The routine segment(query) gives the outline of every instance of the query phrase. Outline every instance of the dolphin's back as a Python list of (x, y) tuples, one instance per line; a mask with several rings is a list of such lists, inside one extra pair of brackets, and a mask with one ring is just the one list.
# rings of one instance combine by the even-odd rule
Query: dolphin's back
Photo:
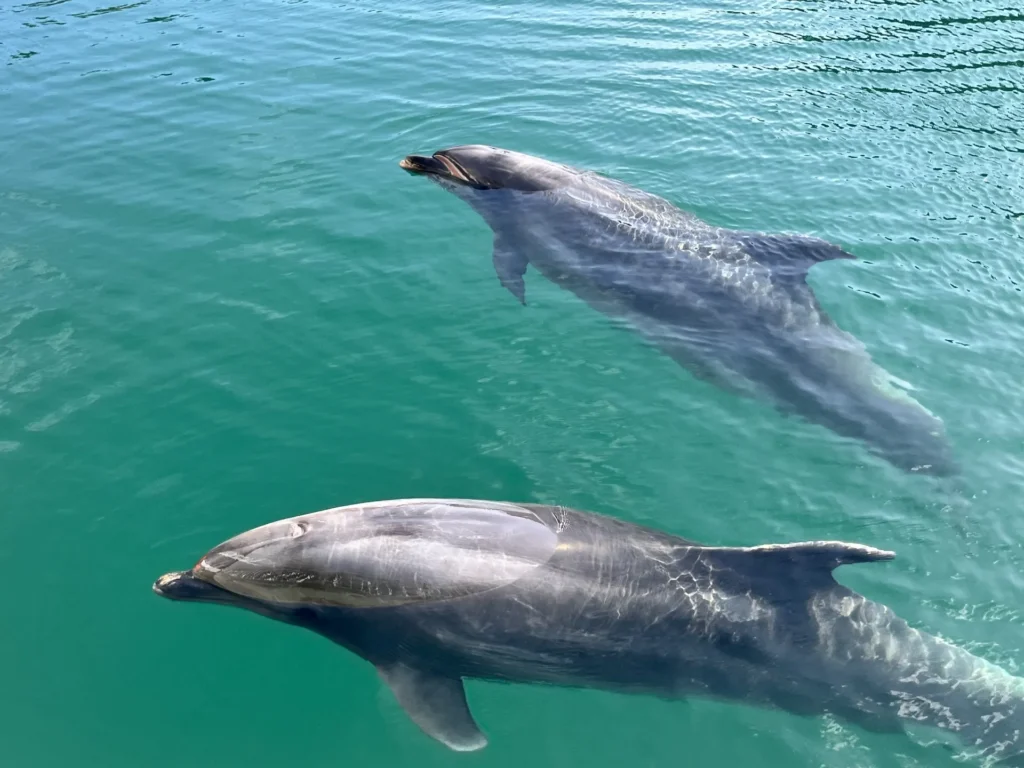
[[(513, 584), (456, 600), (404, 607), (394, 613), (403, 636), (418, 636), (428, 665), (442, 658), (444, 667), (459, 669), (462, 675), (490, 679), (588, 685), (669, 695), (702, 690), (718, 695), (789, 706), (796, 693), (766, 676), (791, 655), (794, 644), (810, 649), (816, 639), (805, 607), (813, 592), (835, 586), (830, 570), (843, 562), (867, 562), (892, 556), (871, 548), (837, 542), (814, 542), (776, 547), (728, 548), (710, 547), (607, 517), (561, 507), (521, 504), (558, 535), (558, 543), (549, 559)], [(821, 697), (820, 675), (800, 678)]]
[[(817, 258), (852, 257), (836, 247), (810, 238), (776, 236), (762, 245), (756, 233), (744, 233), (712, 226), (656, 195), (595, 174), (583, 174), (571, 184), (545, 192), (523, 203), (527, 212), (522, 221), (534, 232), (531, 263), (554, 281), (585, 297), (594, 292), (617, 300), (633, 311), (679, 327), (735, 329), (752, 321), (759, 330), (805, 328), (831, 324), (802, 279), (810, 263), (808, 243), (822, 244), (827, 251)], [(788, 254), (792, 268), (785, 276), (776, 266), (785, 263)], [(547, 265), (541, 251), (555, 250), (555, 258)]]
[(558, 537), (549, 559), (514, 583), (463, 598), (403, 608), (411, 634), (421, 632), (431, 662), (470, 677), (591, 687), (675, 697), (696, 693), (778, 707), (809, 716), (828, 711), (874, 731), (897, 731), (920, 722), (954, 732), (974, 752), (1020, 760), (1024, 717), (1024, 681), (974, 655), (913, 628), (887, 608), (837, 583), (832, 574), (837, 566), (889, 560), (894, 554), (863, 545), (826, 541), (750, 547), (711, 547), (604, 516), (563, 507), (523, 504), (519, 506)]

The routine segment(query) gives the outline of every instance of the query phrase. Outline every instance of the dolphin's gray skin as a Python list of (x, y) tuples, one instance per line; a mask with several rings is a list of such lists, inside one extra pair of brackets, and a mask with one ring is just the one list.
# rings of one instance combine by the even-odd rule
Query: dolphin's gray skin
[(908, 386), (875, 364), (859, 341), (836, 326), (822, 309), (804, 278), (814, 263), (854, 256), (822, 240), (807, 237), (739, 231), (711, 226), (658, 197), (609, 178), (514, 151), (469, 144), (440, 151), (430, 156), (409, 155), (399, 163), (406, 171), (427, 176), (471, 205), (494, 231), (493, 261), (500, 283), (525, 304), (525, 273), (528, 265), (607, 315), (622, 318), (693, 374), (731, 391), (765, 399), (785, 412), (794, 413), (848, 437), (857, 438), (898, 467), (944, 476), (958, 473), (941, 421), (895, 384)]
[(888, 609), (836, 583), (831, 571), (839, 565), (887, 560), (894, 554), (858, 544), (824, 541), (748, 547), (710, 547), (601, 515), (555, 506), (455, 499), (407, 499), (351, 505), (274, 522), (238, 535), (208, 552), (191, 570), (164, 574), (152, 588), (170, 599), (230, 604), (316, 632), (372, 663), (412, 720), (426, 733), (456, 751), (477, 750), (487, 744), (467, 705), (462, 678), (594, 688), (672, 698), (708, 696), (813, 716), (825, 712), (875, 731), (900, 733), (905, 724), (935, 726), (953, 732), (974, 757), (1021, 760), (1024, 750), (1024, 681), (967, 652), (908, 626)]

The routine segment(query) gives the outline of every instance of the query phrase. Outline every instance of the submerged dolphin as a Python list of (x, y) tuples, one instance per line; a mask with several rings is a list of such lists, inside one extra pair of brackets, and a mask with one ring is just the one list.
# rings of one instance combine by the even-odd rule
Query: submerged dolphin
[(494, 231), (493, 261), (500, 283), (525, 304), (525, 273), (528, 265), (607, 315), (622, 318), (693, 374), (731, 391), (769, 400), (780, 409), (867, 443), (875, 452), (902, 468), (946, 476), (958, 472), (940, 420), (898, 386), (909, 386), (876, 365), (859, 340), (837, 327), (823, 310), (805, 280), (807, 270), (817, 262), (854, 256), (827, 242), (808, 237), (740, 231), (711, 226), (658, 197), (615, 180), (522, 153), (480, 145), (466, 145), (440, 151), (430, 156), (409, 155), (399, 163), (406, 171), (427, 176), (471, 205)]
[(910, 725), (944, 729), (959, 738), (967, 757), (1024, 760), (1024, 681), (965, 651), (911, 627), (890, 610), (836, 583), (831, 572), (839, 565), (889, 560), (894, 554), (854, 543), (824, 541), (743, 547), (712, 547), (601, 515), (556, 506), (453, 499), (409, 499), (351, 505), (273, 522), (241, 534), (207, 552), (191, 570), (162, 575), (152, 588), (165, 598), (231, 605), (316, 632), (373, 664), (409, 716), (424, 732), (456, 751), (478, 750), (488, 743), (467, 706), (463, 678), (594, 688), (674, 699), (701, 695), (812, 716), (825, 712), (876, 732), (900, 732)]

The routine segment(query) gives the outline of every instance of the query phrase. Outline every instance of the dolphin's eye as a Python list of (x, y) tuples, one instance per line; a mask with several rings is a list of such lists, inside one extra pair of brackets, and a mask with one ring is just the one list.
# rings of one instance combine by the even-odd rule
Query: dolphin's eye
[(303, 535), (308, 530), (309, 526), (308, 522), (301, 521), (299, 522), (292, 522), (291, 524), (289, 533), (291, 538), (297, 538)]

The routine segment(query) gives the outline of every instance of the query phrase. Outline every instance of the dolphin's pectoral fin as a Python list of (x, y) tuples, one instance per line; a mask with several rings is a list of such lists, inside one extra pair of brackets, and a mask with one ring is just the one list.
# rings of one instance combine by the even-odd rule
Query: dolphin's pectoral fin
[(494, 267), (501, 285), (511, 292), (521, 303), (525, 306), (525, 286), (524, 277), (528, 263), (527, 257), (513, 248), (501, 237), (496, 235), (494, 239), (494, 245), (492, 258)]
[(749, 233), (743, 233), (739, 238), (744, 248), (754, 260), (772, 269), (773, 273), (791, 275), (802, 280), (813, 264), (836, 259), (856, 259), (854, 255), (827, 241), (818, 238), (796, 235)]
[(419, 670), (402, 663), (377, 668), (381, 677), (391, 689), (399, 704), (413, 721), (428, 735), (455, 751), (475, 751), (487, 746), (487, 740), (473, 719), (467, 703), (462, 679), (458, 677), (446, 677)]

